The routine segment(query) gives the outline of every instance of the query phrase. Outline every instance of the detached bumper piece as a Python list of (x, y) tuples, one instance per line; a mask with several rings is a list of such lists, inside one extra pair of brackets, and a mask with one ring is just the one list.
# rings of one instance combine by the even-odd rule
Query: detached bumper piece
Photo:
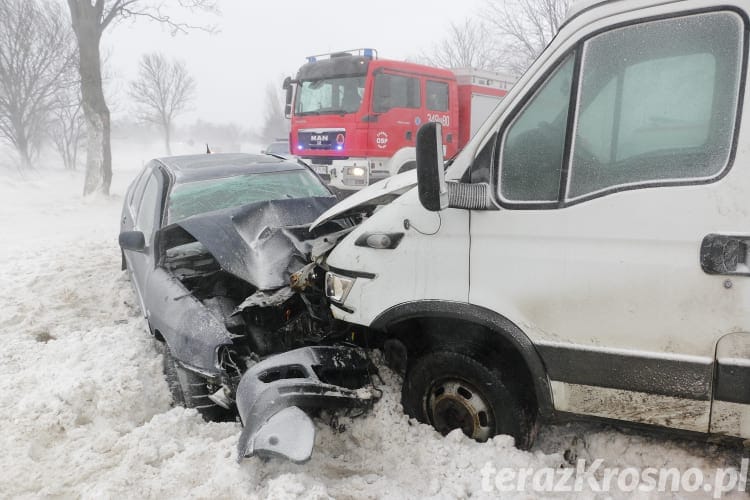
[(316, 346), (301, 348), (267, 358), (253, 366), (243, 375), (236, 392), (237, 409), (244, 426), (238, 445), (238, 460), (256, 455), (263, 457), (284, 457), (296, 463), (306, 462), (312, 454), (315, 436), (315, 427), (309, 415), (303, 410), (356, 408), (363, 409), (371, 407), (374, 402), (370, 376), (376, 369), (362, 349), (338, 346)]

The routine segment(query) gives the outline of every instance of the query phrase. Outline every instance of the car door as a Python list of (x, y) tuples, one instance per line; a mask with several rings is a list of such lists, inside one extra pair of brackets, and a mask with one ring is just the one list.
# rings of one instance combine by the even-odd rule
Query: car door
[(497, 137), (494, 184), (501, 210), (471, 212), (470, 301), (504, 314), (530, 336), (549, 371), (555, 407), (560, 411), (707, 432), (710, 422), (715, 350), (719, 339), (730, 332), (750, 331), (750, 279), (709, 274), (701, 266), (700, 249), (707, 234), (748, 234), (750, 222), (746, 205), (749, 168), (736, 157), (742, 89), (745, 20), (729, 9), (627, 20), (613, 30), (593, 32), (582, 41), (561, 47), (556, 62), (529, 92), (530, 98), (509, 109)]
[(134, 285), (144, 316), (148, 317), (148, 311), (146, 297), (148, 290), (148, 279), (155, 267), (156, 255), (155, 234), (160, 227), (166, 181), (164, 174), (159, 168), (153, 167), (145, 178), (142, 196), (136, 211), (133, 230), (143, 232), (145, 241), (145, 247), (143, 251), (126, 251), (126, 256)]

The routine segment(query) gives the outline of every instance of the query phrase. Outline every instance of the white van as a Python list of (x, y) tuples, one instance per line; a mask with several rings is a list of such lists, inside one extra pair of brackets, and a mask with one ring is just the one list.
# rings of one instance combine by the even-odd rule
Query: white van
[(430, 124), (419, 132), (419, 169), (384, 181), (354, 195), (325, 213), (317, 223), (345, 213), (365, 212), (369, 217), (335, 247), (328, 257), (327, 292), (336, 318), (380, 332), (390, 360), (405, 367), (404, 410), (445, 433), (457, 427), (479, 441), (499, 433), (515, 435), (519, 446), (529, 445), (536, 423), (580, 415), (700, 433), (750, 438), (750, 116), (745, 116), (750, 3), (746, 0), (602, 0), (579, 3), (550, 45), (515, 86), (469, 144), (443, 173), (438, 125)]

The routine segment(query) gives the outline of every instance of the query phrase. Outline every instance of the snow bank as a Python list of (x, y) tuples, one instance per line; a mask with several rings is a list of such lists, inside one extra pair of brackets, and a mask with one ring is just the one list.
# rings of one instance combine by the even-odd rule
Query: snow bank
[[(500, 492), (482, 490), (482, 469), (488, 462), (494, 467), (567, 467), (570, 460), (603, 458), (609, 467), (698, 467), (710, 480), (716, 467), (738, 466), (741, 452), (694, 442), (647, 437), (636, 432), (625, 433), (600, 426), (579, 424), (544, 428), (533, 452), (515, 450), (509, 437), (499, 436), (481, 445), (455, 432), (444, 439), (427, 426), (408, 420), (400, 410), (398, 378), (383, 367), (384, 396), (371, 413), (357, 419), (341, 418), (336, 429), (319, 420), (316, 449), (310, 462), (303, 465), (253, 458), (238, 464), (234, 453), (241, 426), (234, 423), (204, 423), (195, 411), (170, 407), (169, 393), (161, 373), (161, 359), (154, 350), (125, 275), (119, 270), (120, 256), (116, 240), (123, 191), (133, 171), (116, 174), (112, 198), (81, 199), (82, 176), (51, 171), (30, 182), (0, 179), (2, 241), (0, 252), (0, 400), (0, 497), (155, 498), (159, 497), (342, 498), (439, 498), (496, 497)], [(532, 493), (516, 492), (523, 499)]]

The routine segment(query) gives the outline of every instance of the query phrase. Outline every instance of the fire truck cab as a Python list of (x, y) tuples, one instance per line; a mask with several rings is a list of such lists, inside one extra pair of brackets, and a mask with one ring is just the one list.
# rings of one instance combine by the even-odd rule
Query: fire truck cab
[(300, 68), (295, 79), (287, 78), (283, 84), (287, 92), (286, 116), (291, 119), (290, 143), (294, 154), (308, 161), (321, 176), (334, 187), (341, 190), (356, 190), (392, 175), (415, 168), (416, 164), (415, 142), (417, 129), (426, 122), (439, 122), (442, 126), (445, 155), (450, 158), (464, 145), (512, 85), (512, 78), (493, 73), (468, 70), (446, 70), (412, 63), (378, 59), (374, 49), (357, 49), (349, 51), (308, 57), (308, 62)]

